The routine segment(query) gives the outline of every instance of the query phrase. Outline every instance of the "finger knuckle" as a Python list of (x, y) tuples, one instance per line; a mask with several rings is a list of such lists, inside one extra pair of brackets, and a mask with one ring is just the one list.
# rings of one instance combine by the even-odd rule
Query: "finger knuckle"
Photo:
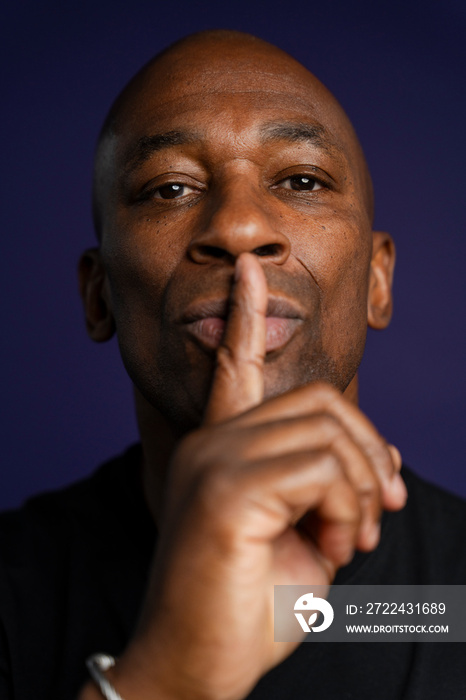
[(344, 524), (357, 526), (360, 524), (362, 516), (361, 505), (357, 494), (353, 487), (346, 481), (341, 481), (333, 485), (330, 496), (335, 502), (335, 519)]
[(319, 381), (312, 384), (313, 390), (315, 397), (325, 402), (329, 402), (333, 401), (341, 396), (337, 389), (330, 384), (322, 381)]
[(361, 476), (360, 475), (357, 485), (357, 489), (358, 493), (367, 498), (378, 497), (380, 492), (380, 487), (379, 482), (375, 475), (371, 473), (367, 473)]
[(315, 430), (319, 432), (323, 439), (330, 441), (334, 441), (340, 437), (341, 437), (344, 432), (342, 427), (338, 419), (329, 413), (321, 412), (312, 416), (312, 423)]
[(216, 360), (217, 364), (217, 369), (221, 371), (227, 378), (232, 379), (235, 375), (235, 360), (236, 354), (233, 348), (224, 343), (218, 347), (217, 352), (217, 356)]
[(340, 459), (336, 454), (328, 450), (322, 450), (317, 453), (317, 460), (320, 468), (325, 475), (327, 481), (332, 482), (344, 478), (344, 473)]
[(256, 369), (262, 371), (263, 365), (263, 357), (261, 354), (257, 353), (246, 354), (238, 349), (231, 346), (227, 342), (219, 346), (217, 353), (217, 367), (232, 379), (235, 375), (236, 377), (237, 367), (251, 366)]

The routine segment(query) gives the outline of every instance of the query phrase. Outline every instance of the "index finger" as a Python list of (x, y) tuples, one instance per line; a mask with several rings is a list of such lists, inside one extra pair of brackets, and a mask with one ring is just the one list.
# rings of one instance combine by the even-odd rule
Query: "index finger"
[(223, 337), (217, 352), (217, 362), (210, 395), (204, 417), (204, 423), (220, 422), (252, 408), (263, 400), (264, 384), (263, 368), (266, 351), (266, 318), (268, 295), (267, 282), (262, 268), (256, 256), (250, 253), (242, 253), (236, 261), (235, 280), (231, 295), (229, 313)]

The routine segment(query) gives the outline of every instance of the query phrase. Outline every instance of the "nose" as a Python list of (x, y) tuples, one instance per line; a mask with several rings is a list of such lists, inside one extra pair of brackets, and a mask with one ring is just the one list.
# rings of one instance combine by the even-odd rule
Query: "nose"
[(260, 257), (267, 258), (276, 264), (284, 264), (290, 255), (290, 242), (287, 236), (276, 228), (276, 222), (282, 220), (277, 216), (273, 216), (272, 207), (267, 207), (265, 201), (267, 195), (244, 187), (231, 187), (226, 191), (218, 194), (210, 204), (201, 230), (192, 241), (188, 250), (188, 255), (192, 261), (202, 265), (223, 259), (226, 262), (233, 262), (242, 252), (250, 252)]

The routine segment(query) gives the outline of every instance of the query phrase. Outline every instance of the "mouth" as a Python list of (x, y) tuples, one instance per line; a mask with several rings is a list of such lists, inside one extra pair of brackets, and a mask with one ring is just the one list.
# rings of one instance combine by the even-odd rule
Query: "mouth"
[[(181, 321), (190, 335), (208, 350), (217, 350), (222, 340), (227, 322), (228, 308), (228, 303), (226, 299), (210, 299), (197, 302), (190, 306), (182, 317)], [(266, 317), (266, 354), (281, 349), (289, 342), (304, 319), (304, 314), (296, 304), (282, 297), (269, 296)]]

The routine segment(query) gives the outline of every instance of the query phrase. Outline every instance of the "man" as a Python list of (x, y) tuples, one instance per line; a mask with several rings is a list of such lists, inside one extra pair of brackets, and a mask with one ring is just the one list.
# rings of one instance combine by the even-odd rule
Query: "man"
[[(60, 494), (35, 499), (22, 513), (5, 516), (2, 529), (2, 689), (5, 697), (73, 697), (84, 680), (84, 658), (101, 650), (120, 657), (104, 676), (125, 700), (153, 698), (320, 698), (459, 697), (466, 688), (459, 645), (295, 645), (273, 642), (273, 584), (385, 583), (464, 583), (466, 567), (458, 549), (464, 533), (464, 504), (425, 485), (407, 471), (409, 506), (398, 450), (385, 442), (357, 407), (357, 374), (368, 325), (383, 329), (390, 320), (394, 246), (388, 234), (372, 231), (372, 188), (366, 164), (354, 131), (338, 103), (310, 73), (283, 52), (252, 37), (226, 31), (191, 36), (160, 55), (135, 77), (116, 101), (104, 126), (97, 151), (94, 198), (99, 247), (84, 254), (79, 269), (89, 335), (96, 341), (106, 341), (116, 331), (125, 366), (134, 384), (142, 446), (104, 466), (95, 477)], [(102, 698), (96, 684), (88, 682), (78, 696), (83, 700)], [(443, 667), (442, 677), (434, 673), (431, 658), (434, 648)]]

